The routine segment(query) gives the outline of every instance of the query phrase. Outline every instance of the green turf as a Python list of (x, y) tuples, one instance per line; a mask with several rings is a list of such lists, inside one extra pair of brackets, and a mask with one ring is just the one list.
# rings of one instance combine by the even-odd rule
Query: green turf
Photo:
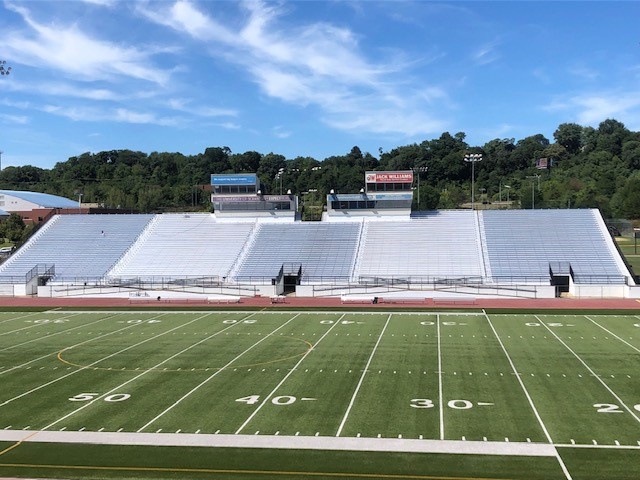
[[(93, 478), (126, 478), (163, 479), (167, 478), (222, 479), (236, 480), (248, 478), (264, 480), (273, 479), (392, 478), (401, 479), (418, 478), (477, 478), (477, 472), (483, 472), (481, 478), (543, 480), (564, 479), (556, 460), (552, 458), (425, 454), (378, 453), (287, 450), (277, 451), (258, 449), (225, 449), (149, 447), (129, 447), (81, 445), (72, 447), (63, 445), (28, 444), (13, 451), (0, 464), (2, 475), (78, 479)], [(35, 457), (45, 468), (29, 465)]]
[[(0, 313), (0, 430), (41, 430), (179, 433), (422, 439), (492, 442), (554, 442), (574, 479), (629, 478), (624, 472), (640, 470), (640, 393), (638, 372), (640, 365), (640, 317), (633, 315), (566, 314), (508, 314), (408, 312), (274, 312), (168, 311), (164, 312), (59, 311)], [(210, 473), (124, 470), (76, 470), (36, 465), (66, 465), (296, 471), (301, 472), (339, 473), (382, 474), (474, 478), (565, 478), (556, 459), (489, 455), (370, 453), (245, 449), (97, 446), (23, 443), (0, 455), (0, 476), (74, 478), (205, 478)], [(605, 474), (598, 478), (584, 463), (600, 457)], [(216, 478), (242, 478), (243, 473), (216, 474)], [(14, 445), (3, 441), (0, 452)]]

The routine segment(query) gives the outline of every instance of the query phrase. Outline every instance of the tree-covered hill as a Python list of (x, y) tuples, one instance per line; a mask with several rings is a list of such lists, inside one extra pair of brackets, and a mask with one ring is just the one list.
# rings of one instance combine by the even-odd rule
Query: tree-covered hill
[[(551, 140), (537, 134), (518, 140), (512, 138), (494, 139), (483, 145), (469, 145), (463, 132), (452, 134), (445, 132), (438, 138), (378, 152), (378, 158), (354, 146), (349, 153), (320, 160), (309, 157), (286, 158), (280, 154), (255, 152), (233, 153), (228, 147), (212, 147), (197, 155), (187, 156), (180, 153), (156, 152), (148, 153), (120, 150), (86, 153), (58, 163), (50, 170), (29, 166), (4, 168), (0, 174), (0, 188), (40, 191), (75, 198), (82, 192), (82, 202), (102, 204), (106, 207), (134, 208), (144, 212), (175, 210), (205, 210), (210, 208), (208, 192), (202, 190), (213, 173), (257, 172), (270, 193), (293, 192), (304, 196), (307, 204), (322, 204), (324, 197), (331, 189), (343, 193), (353, 193), (361, 190), (365, 170), (403, 170), (427, 168), (420, 176), (420, 205), (414, 205), (414, 209), (455, 208), (471, 200), (471, 166), (463, 160), (465, 153), (482, 153), (483, 159), (475, 168), (476, 201), (517, 200), (522, 208), (531, 208), (533, 199), (536, 208), (598, 207), (605, 217), (640, 218), (640, 132), (630, 131), (620, 122), (608, 118), (595, 128), (566, 123), (558, 127)], [(548, 169), (536, 169), (536, 161), (545, 158), (553, 165)]]

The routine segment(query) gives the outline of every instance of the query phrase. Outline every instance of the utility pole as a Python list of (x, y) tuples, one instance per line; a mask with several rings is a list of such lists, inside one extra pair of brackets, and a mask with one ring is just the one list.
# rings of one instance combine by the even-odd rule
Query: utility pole
[(535, 209), (535, 179), (537, 179), (538, 183), (538, 192), (540, 189), (540, 179), (541, 175), (538, 174), (534, 175), (525, 177), (532, 180), (531, 184), (532, 200), (532, 209)]

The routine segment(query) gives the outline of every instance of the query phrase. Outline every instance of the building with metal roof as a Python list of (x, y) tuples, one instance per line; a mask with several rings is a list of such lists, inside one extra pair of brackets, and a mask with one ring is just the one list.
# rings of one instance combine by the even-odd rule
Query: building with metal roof
[(8, 212), (21, 211), (27, 211), (35, 209), (48, 208), (73, 208), (79, 206), (78, 202), (67, 198), (55, 195), (43, 193), (27, 191), (9, 190), (0, 190), (0, 208)]

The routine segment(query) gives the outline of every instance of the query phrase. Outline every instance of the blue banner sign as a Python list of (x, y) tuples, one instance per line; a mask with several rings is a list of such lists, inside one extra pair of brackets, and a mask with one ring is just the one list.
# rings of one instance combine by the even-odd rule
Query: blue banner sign
[(240, 175), (236, 174), (211, 174), (211, 185), (257, 185), (258, 183), (257, 176), (254, 174), (244, 174)]

